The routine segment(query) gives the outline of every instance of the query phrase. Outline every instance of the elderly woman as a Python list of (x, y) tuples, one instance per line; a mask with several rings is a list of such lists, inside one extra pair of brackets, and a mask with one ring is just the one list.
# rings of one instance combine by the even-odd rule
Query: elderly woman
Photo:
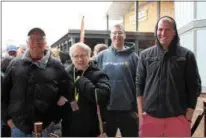
[(99, 135), (98, 119), (96, 106), (95, 93), (96, 91), (98, 102), (101, 108), (101, 111), (106, 108), (109, 100), (110, 90), (109, 79), (107, 75), (103, 71), (99, 69), (94, 61), (90, 61), (91, 48), (83, 43), (76, 43), (70, 47), (70, 56), (73, 63), (68, 67), (66, 71), (73, 77), (74, 83), (74, 89), (72, 93), (71, 99), (68, 99), (70, 104), (65, 104), (64, 116), (62, 122), (62, 136), (70, 137), (95, 137)]

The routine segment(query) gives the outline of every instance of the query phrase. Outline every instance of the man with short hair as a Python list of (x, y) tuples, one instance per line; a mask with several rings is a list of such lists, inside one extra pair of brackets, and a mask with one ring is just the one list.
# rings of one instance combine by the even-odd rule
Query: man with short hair
[(126, 36), (124, 28), (121, 24), (117, 24), (112, 27), (110, 37), (112, 41), (112, 45), (107, 49), (101, 52), (97, 55), (96, 60), (100, 68), (102, 68), (107, 75), (109, 76), (110, 80), (111, 89), (110, 102), (107, 109), (108, 109), (106, 120), (106, 131), (108, 136), (112, 137), (116, 137), (117, 128), (119, 128), (122, 136), (125, 137), (134, 137), (138, 136), (138, 120), (137, 116), (136, 91), (135, 83), (136, 69), (138, 61), (138, 55), (134, 52), (135, 48), (134, 45), (129, 47), (124, 45)]
[(190, 132), (190, 125), (194, 110), (197, 102), (197, 98), (200, 94), (201, 90), (201, 82), (196, 61), (193, 52), (185, 48), (180, 46), (179, 42), (179, 38), (176, 26), (175, 20), (168, 16), (164, 16), (159, 19), (156, 25), (155, 31), (156, 41), (156, 45), (141, 52), (141, 54), (137, 70), (136, 84), (137, 92), (138, 109), (140, 124), (140, 136), (151, 137), (157, 137), (161, 136), (172, 137), (187, 137), (191, 136)]
[(69, 92), (72, 87), (71, 80), (67, 73), (66, 73), (62, 64), (57, 60), (52, 57), (49, 50), (45, 49), (46, 45), (46, 41), (45, 34), (43, 30), (39, 28), (34, 28), (29, 31), (27, 40), (28, 48), (22, 56), (17, 57), (10, 63), (4, 78), (4, 81), (2, 85), (2, 117), (4, 121), (8, 124), (11, 129), (11, 137), (22, 137), (32, 136), (33, 128), (35, 122), (43, 122), (43, 127), (44, 131), (43, 136), (48, 136), (46, 127), (47, 128), (53, 121), (57, 121), (59, 119), (58, 110), (58, 105), (63, 105), (66, 101), (63, 97), (69, 98)]

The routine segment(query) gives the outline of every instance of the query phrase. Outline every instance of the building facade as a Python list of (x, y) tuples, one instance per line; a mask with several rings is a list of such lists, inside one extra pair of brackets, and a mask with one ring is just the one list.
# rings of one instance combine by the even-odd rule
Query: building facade
[[(138, 1), (134, 2), (128, 2), (123, 4), (128, 8), (123, 11), (121, 10), (122, 6), (121, 2), (114, 2), (109, 8), (108, 12), (107, 12), (111, 19), (116, 19), (122, 17), (122, 23), (124, 24), (126, 31), (150, 32), (154, 31), (155, 24), (160, 17), (166, 15), (173, 17), (177, 21), (178, 32), (180, 36), (181, 41), (181, 45), (193, 51), (196, 57), (198, 66), (202, 81), (203, 92), (206, 92), (206, 66), (204, 62), (206, 50), (206, 36), (206, 2), (200, 1), (189, 2), (170, 1), (166, 2), (154, 1)], [(115, 15), (112, 14), (115, 13)], [(120, 7), (118, 8), (115, 7)]]
[[(129, 31), (149, 32), (153, 32), (154, 31), (154, 27), (158, 18), (164, 15), (168, 15), (172, 17), (174, 17), (174, 2), (163, 2), (157, 1), (143, 2), (139, 1), (141, 2), (132, 2), (132, 4), (130, 8), (125, 14), (123, 18), (124, 18), (124, 21), (125, 29)], [(138, 10), (138, 15), (136, 15), (136, 11)], [(135, 19), (138, 19), (137, 25), (136, 22), (137, 20)], [(137, 6), (137, 10), (136, 8)]]
[[(127, 30), (126, 35), (125, 45), (131, 45), (135, 44), (135, 49), (136, 53), (138, 53), (144, 49), (154, 45), (154, 34), (151, 32), (128, 32)], [(85, 36), (84, 43), (91, 47), (92, 51), (96, 44), (103, 43), (109, 46), (111, 45), (110, 35), (110, 31), (104, 30), (106, 31), (100, 30), (85, 30)], [(58, 47), (61, 51), (65, 52), (69, 52), (69, 49), (71, 45), (80, 41), (80, 30), (76, 30), (72, 29), (73, 30), (69, 30), (67, 34), (66, 34), (61, 38), (51, 45), (51, 47)]]
[(202, 79), (203, 91), (206, 92), (206, 64), (205, 66), (204, 61), (206, 58), (206, 45), (205, 47), (206, 41), (206, 2), (199, 2), (196, 1), (192, 2), (174, 2), (175, 10), (175, 18), (177, 22), (178, 32), (180, 36), (181, 40), (181, 45), (185, 47), (186, 47), (195, 53), (197, 61), (201, 78)]

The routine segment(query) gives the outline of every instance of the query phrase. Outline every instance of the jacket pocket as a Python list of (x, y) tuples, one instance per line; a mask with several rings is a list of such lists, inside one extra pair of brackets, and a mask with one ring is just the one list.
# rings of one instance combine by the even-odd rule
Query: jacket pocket
[(147, 67), (148, 65), (147, 71), (148, 75), (152, 75), (152, 74), (156, 73), (159, 66), (160, 61), (158, 57), (147, 57), (146, 59)]
[(183, 71), (184, 73), (186, 62), (186, 58), (184, 57), (173, 57), (172, 60), (171, 64), (171, 68), (173, 73), (176, 72), (174, 73), (184, 74)]

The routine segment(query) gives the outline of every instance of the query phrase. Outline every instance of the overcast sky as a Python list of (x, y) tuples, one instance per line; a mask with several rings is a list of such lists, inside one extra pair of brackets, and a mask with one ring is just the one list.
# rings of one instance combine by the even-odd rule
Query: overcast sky
[(68, 29), (80, 29), (81, 18), (84, 14), (85, 18), (85, 29), (103, 30), (106, 29), (106, 12), (110, 6), (111, 2), (2, 2), (2, 46), (4, 50), (8, 43), (19, 44), (26, 44), (27, 33), (31, 28), (35, 27), (39, 27), (45, 30), (47, 36), (48, 44), (50, 45), (67, 33)]

